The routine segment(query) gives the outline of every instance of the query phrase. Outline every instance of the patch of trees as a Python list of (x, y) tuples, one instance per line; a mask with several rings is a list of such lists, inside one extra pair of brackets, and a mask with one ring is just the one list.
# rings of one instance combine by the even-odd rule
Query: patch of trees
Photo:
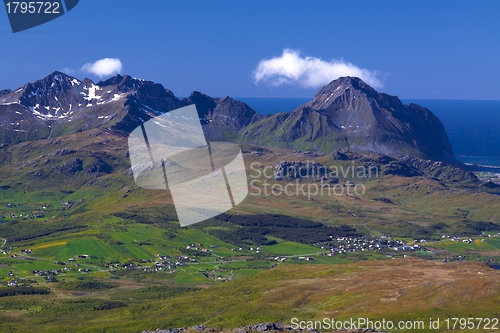
[(177, 223), (170, 223), (173, 221), (177, 221), (177, 217), (175, 213), (172, 208), (167, 207), (167, 208), (150, 209), (146, 208), (142, 208), (135, 210), (119, 212), (112, 214), (115, 216), (129, 221), (131, 220), (141, 224), (152, 225), (162, 228), (177, 228), (179, 227)]
[(263, 245), (268, 244), (269, 240), (266, 236), (271, 236), (291, 241), (309, 244), (330, 240), (330, 236), (336, 237), (345, 236), (359, 237), (363, 235), (354, 228), (346, 225), (336, 226), (327, 226), (321, 223), (288, 216), (268, 214), (248, 215), (235, 215), (223, 214), (215, 218), (223, 222), (228, 222), (233, 225), (239, 227), (232, 230), (206, 230), (211, 234), (231, 244), (250, 244)]
[(77, 300), (62, 302), (58, 304), (50, 305), (50, 308), (46, 307), (47, 310), (53, 311), (57, 313), (61, 313), (78, 311), (82, 312), (87, 311), (94, 311), (109, 310), (117, 308), (127, 307), (128, 306), (125, 302), (115, 300), (95, 299), (80, 299), (82, 300)]
[(132, 243), (133, 245), (144, 246), (148, 245), (153, 247), (154, 243), (152, 240), (148, 239), (147, 240), (139, 241), (133, 241)]
[(176, 235), (175, 231), (171, 230), (167, 230), (164, 234), (169, 240), (171, 240), (175, 238), (176, 236)]
[(72, 281), (65, 281), (60, 283), (58, 287), (62, 289), (68, 290), (91, 291), (100, 290), (104, 290), (114, 288), (119, 285), (116, 283), (103, 282), (94, 280), (74, 280)]
[(14, 221), (16, 220), (0, 225), (0, 234), (3, 238), (7, 238), (11, 242), (25, 241), (28, 240), (46, 236), (59, 232), (63, 232), (73, 230), (87, 228), (82, 222), (71, 220), (58, 221), (46, 223), (45, 222), (29, 221)]
[(378, 201), (389, 204), (394, 204), (394, 203), (391, 199), (383, 197), (375, 197), (377, 198), (373, 198), (373, 200)]
[[(231, 244), (238, 246), (247, 245), (262, 244), (262, 242), (255, 242), (253, 238), (248, 238), (244, 239), (239, 233), (239, 228), (234, 228), (228, 227), (228, 229), (209, 229), (203, 230), (207, 233), (221, 240), (226, 243)], [(268, 240), (264, 237), (256, 234), (252, 234), (252, 237), (257, 237), (257, 236), (265, 241)]]
[(97, 304), (94, 304), (93, 309), (94, 311), (109, 310), (116, 308), (120, 308), (129, 306), (125, 303), (120, 301), (100, 301), (102, 302), (97, 302)]
[(40, 295), (48, 294), (50, 293), (48, 289), (43, 288), (27, 287), (22, 286), (20, 287), (4, 287), (0, 288), (0, 297), (3, 297), (19, 295), (29, 295), (42, 294)]
[(468, 221), (464, 223), (468, 228), (472, 229), (479, 233), (487, 231), (500, 231), (500, 225), (499, 223), (480, 221)]
[(96, 235), (96, 237), (104, 242), (109, 245), (123, 245), (124, 243), (118, 240), (113, 239), (110, 235), (99, 233), (101, 234)]

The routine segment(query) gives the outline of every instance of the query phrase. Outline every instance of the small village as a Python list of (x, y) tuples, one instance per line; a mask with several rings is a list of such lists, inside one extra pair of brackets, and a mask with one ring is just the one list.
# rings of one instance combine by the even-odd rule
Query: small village
[[(239, 261), (260, 259), (270, 262), (316, 261), (320, 257), (329, 257), (351, 255), (358, 253), (369, 252), (373, 251), (382, 253), (387, 258), (392, 258), (398, 255), (404, 258), (412, 252), (428, 252), (427, 248), (429, 241), (425, 239), (416, 239), (411, 242), (401, 239), (396, 239), (386, 236), (372, 238), (358, 237), (336, 237), (330, 236), (330, 241), (312, 244), (318, 251), (296, 255), (270, 255), (266, 249), (260, 246), (254, 246), (234, 247), (230, 249), (236, 255), (225, 257), (212, 255), (212, 250), (218, 246), (189, 243), (178, 249), (183, 255), (174, 256), (163, 254), (158, 254), (153, 258), (138, 260), (130, 259), (125, 262), (115, 261), (103, 262), (103, 258), (99, 258), (82, 253), (63, 261), (55, 261), (51, 264), (62, 265), (61, 269), (44, 269), (33, 270), (31, 276), (18, 276), (13, 268), (5, 277), (0, 276), (0, 285), (11, 287), (28, 286), (40, 279), (49, 282), (57, 282), (59, 276), (75, 276), (97, 272), (107, 272), (113, 275), (121, 275), (128, 271), (139, 271), (143, 274), (162, 273), (172, 274), (177, 272), (179, 268), (200, 263), (219, 263), (222, 268), (226, 264)], [(200, 270), (200, 274), (208, 279), (225, 282), (231, 280), (234, 276), (233, 271), (227, 271), (221, 268), (211, 270)], [(31, 256), (33, 250), (29, 248), (20, 250), (15, 254), (13, 247), (3, 249), (2, 253), (12, 259), (31, 260), (39, 259)], [(462, 237), (443, 235), (440, 241), (450, 241), (471, 244), (477, 239), (484, 242), (486, 237), (498, 237), (499, 235), (484, 235), (480, 238)], [(443, 261), (463, 260), (464, 256), (446, 257)], [(246, 259), (235, 259), (244, 255)], [(268, 266), (275, 267), (276, 263)]]

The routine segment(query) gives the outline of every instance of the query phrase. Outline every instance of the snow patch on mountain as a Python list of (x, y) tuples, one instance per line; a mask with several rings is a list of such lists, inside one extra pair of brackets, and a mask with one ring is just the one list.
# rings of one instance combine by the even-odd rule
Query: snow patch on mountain
[(100, 96), (96, 95), (96, 91), (102, 90), (100, 87), (94, 84), (91, 85), (93, 86), (87, 87), (82, 88), (89, 91), (88, 92), (87, 97), (84, 97), (84, 99), (89, 100), (89, 101), (93, 99), (102, 99), (102, 96)]

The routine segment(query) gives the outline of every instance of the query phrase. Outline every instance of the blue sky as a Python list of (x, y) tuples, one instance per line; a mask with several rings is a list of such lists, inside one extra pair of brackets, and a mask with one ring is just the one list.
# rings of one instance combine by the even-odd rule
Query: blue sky
[[(15, 34), (11, 32), (5, 10), (0, 10), (0, 88), (14, 89), (26, 83), (43, 77), (55, 70), (66, 70), (79, 79), (87, 77), (97, 81), (99, 77), (82, 71), (82, 66), (106, 57), (120, 59), (122, 66), (121, 73), (159, 82), (179, 96), (186, 96), (195, 89), (213, 96), (256, 97), (310, 97), (328, 77), (344, 71), (363, 70), (367, 77), (373, 79), (378, 90), (404, 98), (439, 99), (500, 99), (500, 19), (500, 1), (350, 1), (254, 0), (250, 1), (184, 0), (126, 0), (118, 1), (82, 0), (75, 8), (64, 16), (41, 26)], [(256, 83), (256, 71), (261, 61), (279, 57), (274, 61), (261, 65), (261, 80)], [(281, 57), (284, 51), (293, 58), (291, 64)]]

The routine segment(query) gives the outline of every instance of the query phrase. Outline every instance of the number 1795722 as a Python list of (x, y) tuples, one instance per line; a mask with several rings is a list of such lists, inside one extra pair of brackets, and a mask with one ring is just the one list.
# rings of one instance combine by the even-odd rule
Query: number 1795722
[(40, 1), (36, 2), (16, 1), (12, 1), (5, 4), (8, 14), (15, 14), (19, 13), (24, 14), (60, 14), (60, 2)]

